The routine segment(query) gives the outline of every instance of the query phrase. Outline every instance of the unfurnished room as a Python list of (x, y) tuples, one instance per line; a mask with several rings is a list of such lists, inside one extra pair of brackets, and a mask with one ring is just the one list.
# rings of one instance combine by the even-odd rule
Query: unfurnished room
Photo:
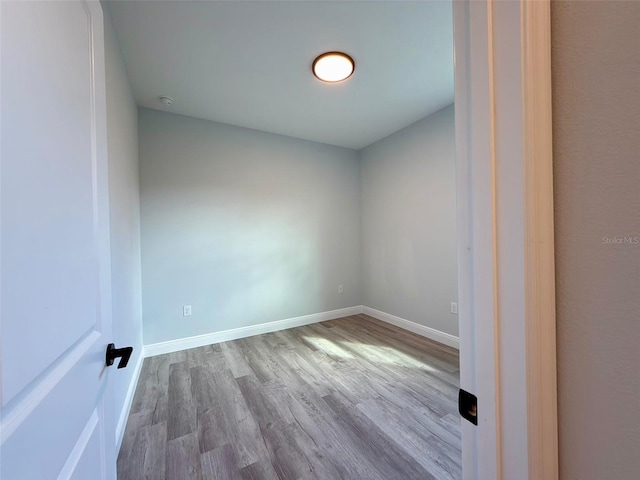
[[(118, 478), (380, 478), (461, 478), (460, 421), (457, 412), (458, 369), (456, 300), (455, 183), (455, 147), (453, 97), (453, 41), (451, 7), (448, 3), (232, 3), (117, 2), (108, 5), (137, 109), (139, 169), (142, 332), (145, 355), (118, 458)], [(344, 80), (316, 76), (340, 74), (340, 60), (347, 61)]]
[(545, 0), (207, 0), (0, 0), (0, 480), (636, 480), (638, 470), (640, 388), (637, 371), (640, 205), (638, 55), (639, 2)]

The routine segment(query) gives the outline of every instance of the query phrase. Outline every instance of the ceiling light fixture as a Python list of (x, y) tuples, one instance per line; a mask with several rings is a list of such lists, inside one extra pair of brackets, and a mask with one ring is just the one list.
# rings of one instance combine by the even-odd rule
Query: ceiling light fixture
[(353, 59), (347, 54), (340, 52), (327, 52), (320, 55), (314, 60), (312, 68), (314, 76), (325, 83), (337, 83), (345, 80), (351, 76), (355, 69), (355, 64)]

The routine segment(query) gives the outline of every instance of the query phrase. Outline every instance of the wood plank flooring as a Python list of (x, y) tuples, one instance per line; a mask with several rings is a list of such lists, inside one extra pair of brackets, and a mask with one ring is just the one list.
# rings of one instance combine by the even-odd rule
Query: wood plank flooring
[(460, 479), (461, 475), (460, 422), (456, 406), (459, 379), (457, 351), (369, 317), (360, 315), (145, 359), (118, 460), (118, 480), (229, 480), (331, 480), (336, 479), (397, 480)]

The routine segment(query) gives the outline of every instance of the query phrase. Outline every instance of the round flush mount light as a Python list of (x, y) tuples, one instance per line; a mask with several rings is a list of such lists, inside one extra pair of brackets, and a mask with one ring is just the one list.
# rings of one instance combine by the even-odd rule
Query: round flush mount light
[(347, 54), (340, 52), (327, 52), (320, 55), (314, 60), (312, 68), (314, 76), (325, 83), (337, 83), (345, 80), (353, 74), (355, 67), (354, 60)]

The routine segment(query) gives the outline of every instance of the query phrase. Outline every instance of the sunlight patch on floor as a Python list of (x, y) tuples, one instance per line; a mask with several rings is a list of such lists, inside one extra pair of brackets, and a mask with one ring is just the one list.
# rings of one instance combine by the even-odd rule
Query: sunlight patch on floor
[(303, 336), (304, 340), (313, 346), (327, 353), (327, 354), (334, 355), (340, 358), (349, 359), (355, 359), (354, 355), (333, 342), (324, 338), (318, 337), (307, 336)]
[(342, 359), (352, 359), (356, 358), (354, 353), (363, 358), (373, 363), (380, 363), (410, 368), (414, 368), (433, 372), (437, 372), (438, 370), (390, 346), (379, 346), (358, 342), (354, 342), (343, 340), (336, 342), (321, 337), (309, 336), (304, 336), (305, 341), (328, 354), (336, 356)]

